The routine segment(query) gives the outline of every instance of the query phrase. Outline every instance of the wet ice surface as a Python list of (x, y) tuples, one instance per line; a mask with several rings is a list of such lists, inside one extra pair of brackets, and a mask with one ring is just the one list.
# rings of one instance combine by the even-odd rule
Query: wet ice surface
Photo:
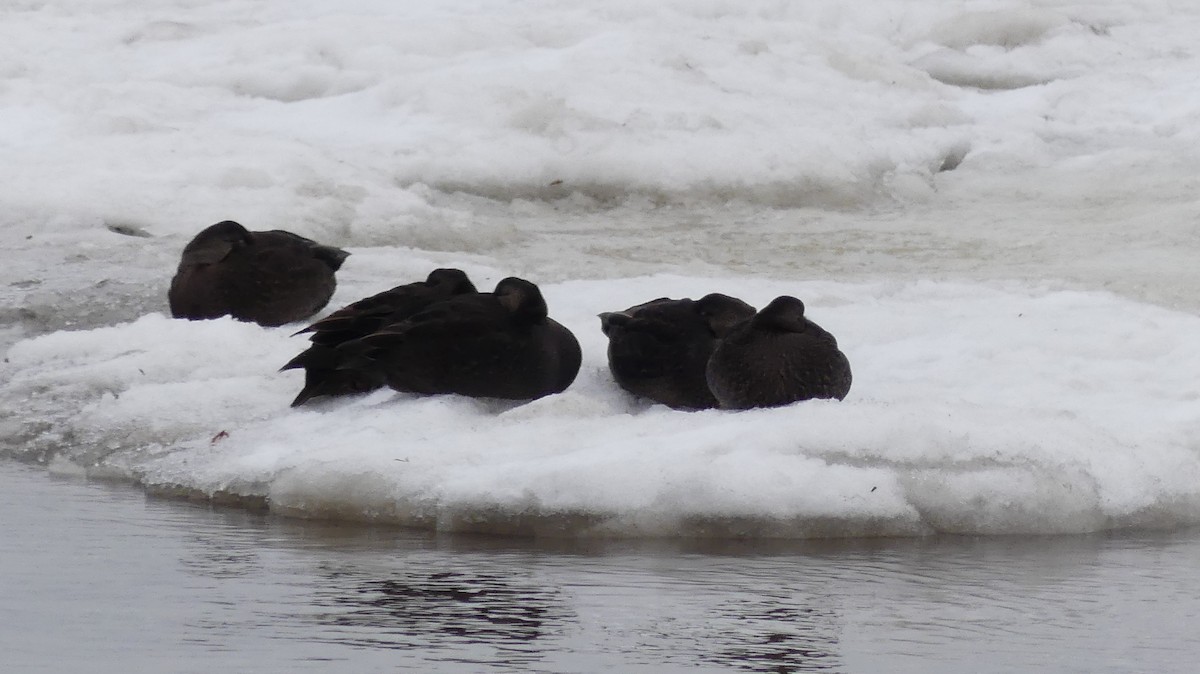
[[(268, 330), (227, 319), (189, 324), (154, 314), (110, 328), (52, 334), (17, 344), (7, 356), (15, 374), (3, 390), (21, 411), (8, 417), (18, 451), (31, 459), (83, 466), (93, 474), (133, 477), (160, 491), (269, 502), (274, 511), (302, 516), (391, 522), (446, 531), (482, 531), (536, 535), (789, 537), (971, 533), (1069, 533), (1131, 527), (1167, 527), (1194, 522), (1200, 513), (1200, 467), (1193, 442), (1200, 425), (1200, 359), (1190, 347), (1200, 318), (1099, 293), (933, 282), (864, 284), (766, 281), (660, 276), (640, 279), (568, 282), (544, 286), (557, 318), (580, 335), (586, 356), (580, 376), (568, 392), (522, 405), (447, 396), (421, 397), (386, 391), (294, 409), (286, 407), (301, 375), (275, 371), (306, 343), (287, 327)], [(631, 399), (610, 381), (596, 315), (602, 309), (632, 305), (648, 285), (675, 297), (729, 288), (760, 306), (777, 294), (800, 289), (816, 319), (839, 336), (855, 367), (855, 387), (845, 402), (815, 401), (775, 410), (680, 412)]]
[[(1197, 236), (1194, 11), (1160, 3), (892, 3), (695, 3), (514, 6), (500, 1), (435, 7), (381, 3), (161, 3), (96, 2), (85, 12), (30, 1), (4, 7), (0, 32), (9, 49), (0, 77), (4, 270), (0, 270), (0, 343), (9, 346), (0, 390), (2, 452), (67, 472), (133, 478), (160, 492), (260, 505), (298, 516), (396, 522), (429, 529), (551, 536), (803, 537), (933, 533), (1044, 533), (1183, 526), (1198, 521), (1200, 490)], [(274, 372), (304, 341), (228, 320), (190, 324), (164, 319), (165, 287), (182, 246), (199, 228), (229, 217), (256, 229), (283, 227), (351, 250), (334, 307), (448, 265), (464, 267), (483, 287), (513, 273), (543, 284), (553, 315), (574, 329), (585, 349), (584, 371), (568, 393), (523, 406), (383, 393), (289, 411), (299, 374)], [(848, 400), (747, 413), (677, 413), (627, 398), (607, 377), (596, 314), (663, 295), (696, 296), (718, 290), (762, 305), (779, 293), (799, 295), (850, 356), (856, 380)]]

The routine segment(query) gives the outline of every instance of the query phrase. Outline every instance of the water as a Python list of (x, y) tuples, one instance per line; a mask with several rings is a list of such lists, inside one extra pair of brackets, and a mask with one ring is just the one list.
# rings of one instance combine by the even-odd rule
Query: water
[(938, 538), (792, 543), (595, 542), (586, 544), (415, 533), (401, 529), (303, 521), (145, 497), (127, 486), (48, 477), (41, 470), (0, 462), (3, 541), (0, 646), (8, 672), (198, 672), (225, 671), (286, 672), (637, 672), (710, 671), (811, 672), (1191, 671), (1200, 648), (1200, 591), (1193, 579), (1200, 531), (1057, 537)]

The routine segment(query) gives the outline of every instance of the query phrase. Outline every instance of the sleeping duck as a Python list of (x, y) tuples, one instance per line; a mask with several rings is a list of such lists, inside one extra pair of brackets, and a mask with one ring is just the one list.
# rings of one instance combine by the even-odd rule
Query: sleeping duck
[(574, 381), (581, 365), (581, 349), (571, 331), (548, 317), (546, 304), (536, 284), (512, 276), (499, 282), (492, 293), (468, 293), (453, 295), (409, 317), (337, 346), (339, 369), (377, 373), (394, 390), (424, 394), (453, 394), (520, 400), (534, 399), (563, 391)]
[(848, 359), (839, 349), (835, 337), (807, 318), (803, 301), (789, 296), (779, 296), (749, 320), (732, 328), (718, 344), (709, 360), (706, 371), (708, 385), (721, 407), (735, 409), (780, 406), (807, 399), (844, 399), (850, 390), (852, 378)]
[(316, 396), (334, 396), (368, 392), (386, 385), (382, 372), (373, 368), (342, 368), (340, 345), (404, 320), (436, 303), (456, 295), (477, 293), (476, 289), (465, 273), (457, 269), (436, 269), (425, 280), (397, 286), (346, 306), (295, 334), (310, 333), (311, 346), (283, 366), (282, 370), (304, 368), (306, 372), (304, 387), (292, 402), (292, 406), (297, 406)]
[(719, 339), (737, 323), (754, 315), (755, 309), (741, 300), (714, 292), (698, 300), (661, 298), (620, 311), (600, 313), (601, 329), (609, 339), (608, 354), (609, 367), (618, 385), (630, 393), (679, 409), (704, 409), (716, 407), (717, 402), (707, 386), (705, 371), (708, 360)]
[(350, 253), (282, 230), (250, 232), (234, 221), (222, 221), (203, 230), (184, 247), (179, 266), (168, 291), (169, 308), (174, 317), (194, 320), (215, 318), (226, 315), (265, 326), (276, 326), (310, 317), (327, 304), (337, 286), (334, 275)]

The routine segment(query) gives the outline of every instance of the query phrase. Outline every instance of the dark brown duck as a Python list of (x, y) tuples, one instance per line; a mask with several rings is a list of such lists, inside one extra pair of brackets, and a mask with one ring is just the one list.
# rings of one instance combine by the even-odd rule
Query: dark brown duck
[(581, 363), (581, 350), (575, 337), (568, 329), (548, 317), (546, 304), (536, 284), (511, 276), (499, 282), (494, 292), (457, 295), (435, 304), (409, 318), (339, 346), (344, 369), (369, 369), (381, 372), (388, 386), (399, 391), (427, 394), (453, 393), (468, 396), (524, 400), (538, 398), (565, 390), (574, 381)]
[(752, 318), (731, 329), (714, 350), (707, 367), (707, 383), (722, 408), (740, 409), (780, 406), (807, 399), (844, 399), (851, 387), (852, 377), (848, 359), (839, 349), (835, 337), (805, 317), (804, 303), (793, 297), (781, 295)]
[(390, 325), (398, 323), (435, 304), (456, 295), (478, 293), (465, 273), (457, 269), (437, 269), (430, 273), (426, 280), (398, 286), (347, 305), (295, 334), (310, 333), (312, 345), (280, 369), (305, 368), (305, 386), (291, 404), (297, 407), (313, 397), (346, 395), (371, 391), (386, 385), (382, 370), (370, 367), (344, 367), (345, 352), (338, 349), (340, 345), (364, 337)]
[(175, 318), (208, 319), (226, 315), (267, 326), (276, 326), (308, 318), (325, 306), (336, 288), (335, 273), (350, 253), (282, 230), (250, 232), (234, 221), (222, 221), (203, 230), (184, 248), (179, 266), (170, 286), (168, 297), (171, 313)]
[(617, 312), (600, 313), (601, 329), (609, 339), (607, 352), (610, 370), (616, 382), (628, 392), (678, 409), (704, 409), (716, 407), (718, 402), (707, 387), (706, 365), (720, 338), (734, 325), (754, 315), (755, 309), (741, 300), (714, 292), (698, 300), (661, 298)]

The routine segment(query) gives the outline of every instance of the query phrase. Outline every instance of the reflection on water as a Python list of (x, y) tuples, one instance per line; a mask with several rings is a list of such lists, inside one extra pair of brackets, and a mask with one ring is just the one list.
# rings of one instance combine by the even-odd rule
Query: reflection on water
[(196, 544), (197, 549), (194, 554), (180, 560), (180, 564), (187, 572), (198, 576), (219, 579), (251, 576), (262, 571), (257, 550), (240, 545), (236, 546), (229, 544), (226, 539), (214, 531), (193, 535), (192, 541)]
[(721, 652), (717, 653), (717, 662), (756, 672), (812, 672), (840, 669), (841, 661), (836, 652), (839, 621), (834, 613), (828, 609), (788, 605), (795, 600), (785, 597), (764, 597), (731, 602), (722, 612), (727, 619), (741, 622), (742, 643), (726, 644)]
[(462, 643), (493, 647), (504, 654), (505, 664), (516, 665), (536, 660), (540, 646), (531, 642), (554, 636), (571, 617), (560, 593), (553, 590), (527, 585), (493, 574), (446, 572), (427, 572), (384, 579), (368, 579), (353, 571), (337, 571), (326, 574), (327, 587), (317, 592), (313, 602), (322, 610), (310, 616), (318, 623), (335, 629), (322, 638), (357, 645), (401, 649), (442, 648)]
[(34, 672), (506, 672), (811, 672), (1190, 671), (1200, 644), (1200, 595), (1193, 580), (1200, 532), (1075, 537), (787, 542), (547, 542), (424, 534), (391, 529), (295, 521), (144, 498), (135, 489), (53, 479), (28, 468), (0, 463), (0, 574), (6, 585), (0, 596), (0, 647), (7, 671)]

